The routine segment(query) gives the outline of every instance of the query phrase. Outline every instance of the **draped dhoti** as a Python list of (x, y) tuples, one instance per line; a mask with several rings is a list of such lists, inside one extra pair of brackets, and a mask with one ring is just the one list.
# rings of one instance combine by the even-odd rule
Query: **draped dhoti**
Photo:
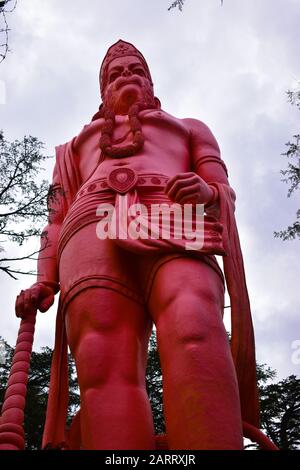
[[(121, 181), (122, 186), (118, 189), (118, 179), (115, 189), (109, 178), (103, 178), (86, 183), (80, 190), (63, 223), (58, 249), (59, 273), (62, 300), (68, 301), (83, 289), (93, 286), (114, 290), (142, 304), (146, 304), (151, 292), (151, 287), (157, 270), (168, 261), (180, 257), (195, 257), (211, 266), (217, 273), (224, 284), (223, 275), (215, 258), (211, 253), (213, 248), (215, 253), (224, 254), (222, 242), (222, 227), (217, 221), (205, 216), (202, 224), (203, 238), (200, 251), (188, 249), (184, 234), (182, 238), (175, 238), (174, 229), (174, 213), (170, 214), (169, 238), (165, 239), (160, 238), (163, 221), (159, 217), (149, 226), (152, 205), (161, 205), (172, 207), (172, 201), (162, 192), (168, 178), (163, 175), (143, 175), (139, 178), (131, 169), (129, 175), (136, 184), (126, 188), (126, 179)], [(148, 212), (142, 216), (149, 234), (136, 239), (132, 238), (128, 232), (124, 237), (124, 232), (132, 220), (132, 216), (128, 215), (128, 210), (134, 205), (143, 207)], [(109, 206), (115, 210), (114, 220), (118, 233), (109, 232), (105, 239), (100, 239), (96, 228), (105, 215), (99, 208)], [(124, 169), (119, 168), (120, 174), (126, 176)], [(155, 236), (151, 238), (150, 228)], [(116, 174), (116, 168), (112, 171)]]

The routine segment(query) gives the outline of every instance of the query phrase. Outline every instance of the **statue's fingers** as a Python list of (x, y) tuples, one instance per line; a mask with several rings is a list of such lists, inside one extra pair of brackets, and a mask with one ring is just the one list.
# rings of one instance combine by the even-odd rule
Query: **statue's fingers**
[(165, 190), (167, 192), (172, 188), (175, 183), (186, 178), (186, 173), (180, 173), (175, 175), (169, 179), (166, 185)]
[(54, 302), (54, 294), (52, 293), (49, 295), (40, 302), (39, 309), (41, 312), (45, 312), (51, 307)]
[(36, 309), (37, 307), (40, 294), (40, 290), (38, 288), (34, 287), (30, 289), (31, 295), (31, 303), (32, 307)]
[(174, 184), (176, 182), (180, 180), (186, 179), (192, 177), (197, 176), (195, 173), (191, 172), (187, 172), (183, 173), (180, 173), (175, 175), (169, 179), (167, 183), (165, 188), (165, 192), (168, 192)]
[(31, 295), (31, 291), (32, 290), (28, 289), (24, 292), (24, 314), (26, 315), (30, 314), (32, 310)]
[(177, 192), (181, 189), (187, 187), (189, 187), (196, 183), (197, 183), (197, 177), (195, 178), (192, 176), (185, 179), (179, 179), (175, 181), (171, 187), (167, 192), (168, 197), (173, 200), (175, 200)]
[(193, 196), (198, 195), (199, 197), (200, 188), (201, 190), (200, 185), (198, 181), (197, 183), (190, 185), (182, 187), (176, 192), (173, 197), (176, 202), (181, 203), (181, 199), (189, 195), (195, 197)]
[(173, 176), (175, 177), (170, 178), (167, 183), (164, 189), (165, 193), (168, 193), (177, 179), (177, 176)]
[(198, 202), (198, 198), (199, 198), (198, 194), (189, 194), (183, 197), (178, 201), (175, 201), (182, 205), (187, 204), (197, 204)]
[(20, 318), (22, 315), (22, 314), (24, 307), (24, 291), (21, 291), (19, 295), (17, 296), (15, 306), (15, 310), (16, 316)]

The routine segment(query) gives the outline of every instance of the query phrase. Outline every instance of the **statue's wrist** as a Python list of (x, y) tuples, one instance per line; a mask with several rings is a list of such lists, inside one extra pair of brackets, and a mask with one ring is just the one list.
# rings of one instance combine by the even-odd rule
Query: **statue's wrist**
[(219, 195), (216, 187), (212, 185), (209, 185), (209, 187), (211, 191), (211, 196), (210, 198), (205, 205), (206, 208), (213, 206), (218, 200)]
[(39, 281), (34, 284), (36, 285), (42, 285), (51, 288), (55, 294), (59, 292), (60, 288), (60, 286), (58, 282), (54, 281)]

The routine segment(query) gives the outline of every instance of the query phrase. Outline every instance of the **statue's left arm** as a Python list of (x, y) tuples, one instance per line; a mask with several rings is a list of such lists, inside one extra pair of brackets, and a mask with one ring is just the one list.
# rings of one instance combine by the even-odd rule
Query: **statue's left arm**
[[(215, 183), (223, 184), (229, 187), (228, 176), (226, 166), (220, 156), (220, 150), (217, 141), (208, 127), (203, 123), (195, 119), (184, 119), (184, 122), (189, 132), (190, 138), (191, 165), (190, 172), (180, 173), (169, 180), (166, 189), (166, 191), (171, 199), (181, 204), (188, 203), (193, 203), (204, 204), (206, 208), (206, 212), (218, 217), (219, 213), (218, 194)], [(235, 196), (234, 191), (230, 188), (232, 201), (234, 204)]]

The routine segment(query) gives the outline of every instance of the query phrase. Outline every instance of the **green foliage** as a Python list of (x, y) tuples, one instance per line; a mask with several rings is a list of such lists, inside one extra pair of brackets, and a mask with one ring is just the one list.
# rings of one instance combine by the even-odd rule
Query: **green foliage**
[[(41, 153), (44, 147), (43, 143), (36, 138), (31, 136), (25, 137), (20, 141), (16, 140), (10, 143), (6, 140), (2, 131), (0, 131), (0, 225), (1, 245), (0, 250), (3, 254), (5, 243), (11, 241), (22, 245), (24, 241), (41, 234), (40, 233), (41, 229), (45, 222), (47, 213), (47, 205), (48, 183), (46, 180), (38, 181), (38, 175), (42, 172), (41, 164), (48, 158)], [(16, 269), (9, 264), (35, 258), (32, 257), (37, 253), (31, 253), (24, 256), (13, 258), (8, 258), (3, 255), (0, 259), (0, 270), (15, 278), (14, 274), (19, 273), (24, 273), (20, 269)]]
[(276, 376), (276, 371), (270, 368), (270, 367), (265, 364), (257, 364), (256, 367), (256, 374), (258, 386), (259, 390), (261, 390), (268, 381), (272, 381)]
[[(288, 197), (290, 197), (294, 191), (300, 189), (300, 134), (295, 134), (292, 141), (286, 142), (287, 151), (281, 155), (286, 156), (289, 160), (287, 169), (281, 171), (281, 174), (285, 177), (281, 180), (289, 185), (288, 193)], [(288, 226), (286, 230), (274, 232), (275, 237), (280, 237), (283, 241), (288, 240), (295, 239), (296, 237), (300, 238), (300, 209), (298, 209), (296, 213), (296, 220), (292, 225)], [(300, 110), (300, 88), (296, 91), (288, 91), (287, 93), (289, 102)]]
[(147, 390), (152, 410), (155, 430), (156, 434), (160, 434), (165, 432), (165, 425), (163, 412), (162, 391), (162, 375), (158, 351), (157, 349), (156, 336), (154, 331), (150, 338), (149, 348), (148, 353), (148, 360), (146, 374), (146, 382)]
[(261, 386), (260, 391), (261, 417), (262, 427), (274, 443), (282, 450), (292, 450), (299, 449), (300, 443), (300, 380), (294, 374), (277, 383)]

